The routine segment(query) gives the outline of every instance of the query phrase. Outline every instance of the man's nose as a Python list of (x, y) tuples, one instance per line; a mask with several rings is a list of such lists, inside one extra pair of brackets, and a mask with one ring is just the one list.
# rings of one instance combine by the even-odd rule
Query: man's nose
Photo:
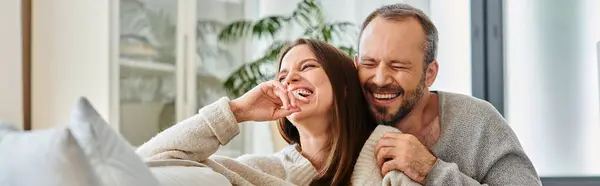
[(385, 66), (387, 65), (379, 64), (376, 69), (375, 73), (372, 79), (372, 83), (379, 86), (384, 86), (389, 84), (393, 82), (392, 81), (391, 73), (388, 67)]

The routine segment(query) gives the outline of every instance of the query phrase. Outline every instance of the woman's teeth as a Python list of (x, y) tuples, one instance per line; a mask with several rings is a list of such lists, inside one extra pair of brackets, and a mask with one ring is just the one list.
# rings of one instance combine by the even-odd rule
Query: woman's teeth
[(373, 97), (377, 99), (391, 99), (395, 98), (400, 95), (397, 93), (372, 93)]
[(312, 95), (312, 91), (304, 89), (297, 89), (292, 92), (296, 95), (298, 95), (304, 97), (306, 97)]

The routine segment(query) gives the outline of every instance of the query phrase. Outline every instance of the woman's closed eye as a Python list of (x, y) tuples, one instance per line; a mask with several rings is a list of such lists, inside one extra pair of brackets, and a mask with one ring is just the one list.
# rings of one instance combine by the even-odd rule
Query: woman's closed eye
[(315, 64), (305, 64), (307, 65), (303, 65), (301, 68), (301, 71), (306, 71), (304, 70), (310, 69), (318, 66), (314, 65)]
[(279, 77), (278, 80), (279, 82), (283, 82), (281, 81), (285, 80), (286, 76), (285, 78), (285, 75), (283, 75)]

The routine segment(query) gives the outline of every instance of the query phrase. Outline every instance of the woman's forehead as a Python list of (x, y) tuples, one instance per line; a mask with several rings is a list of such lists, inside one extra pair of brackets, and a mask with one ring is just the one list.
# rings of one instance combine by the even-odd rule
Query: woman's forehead
[(308, 45), (304, 44), (296, 46), (292, 48), (283, 56), (281, 64), (281, 69), (288, 68), (295, 65), (299, 64), (307, 60), (311, 59), (316, 60), (316, 58), (314, 54)]
[(292, 48), (286, 53), (282, 60), (285, 63), (289, 63), (291, 62), (296, 63), (308, 58), (315, 58), (315, 56), (311, 49), (310, 49), (308, 45), (304, 44), (303, 45), (299, 45)]

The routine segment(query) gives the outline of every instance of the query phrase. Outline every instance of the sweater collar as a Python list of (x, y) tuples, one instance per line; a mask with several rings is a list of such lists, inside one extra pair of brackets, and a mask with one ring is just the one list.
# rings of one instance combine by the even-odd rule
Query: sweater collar
[(298, 146), (297, 144), (292, 144), (280, 151), (280, 154), (284, 156), (282, 160), (288, 175), (287, 176), (287, 180), (297, 185), (310, 185), (314, 178), (317, 174), (317, 170), (313, 167), (309, 160), (306, 158), (297, 150)]

